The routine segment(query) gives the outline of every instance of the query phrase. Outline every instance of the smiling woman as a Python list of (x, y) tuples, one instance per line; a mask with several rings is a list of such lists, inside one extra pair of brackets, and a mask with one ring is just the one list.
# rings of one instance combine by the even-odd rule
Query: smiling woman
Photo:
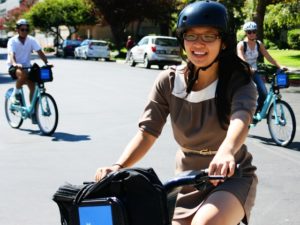
[[(144, 110), (138, 124), (139, 130), (128, 144), (119, 158), (112, 166), (97, 168), (95, 179), (100, 180), (109, 173), (134, 165), (148, 152), (160, 135), (169, 115), (172, 126), (174, 137), (179, 146), (176, 155), (176, 173), (191, 170), (199, 170), (207, 168), (209, 175), (220, 175), (230, 177), (223, 182), (215, 181), (200, 190), (194, 187), (183, 188), (178, 195), (172, 225), (200, 224), (229, 225), (238, 225), (242, 219), (247, 225), (254, 202), (257, 182), (255, 173), (256, 167), (252, 165), (252, 157), (244, 143), (248, 133), (248, 128), (256, 106), (256, 90), (251, 78), (250, 70), (247, 63), (238, 58), (235, 52), (236, 46), (229, 33), (227, 11), (223, 5), (217, 2), (208, 0), (194, 2), (183, 9), (179, 15), (177, 25), (177, 38), (187, 57), (187, 65), (174, 66), (161, 72), (154, 83)], [(151, 37), (144, 37), (132, 51), (133, 55), (136, 49), (143, 53), (141, 46), (150, 43), (150, 51), (157, 53), (160, 49), (149, 41)], [(234, 176), (235, 165), (240, 163), (240, 168), (247, 168), (247, 173), (240, 176)], [(149, 63), (148, 55), (141, 54), (145, 64)], [(128, 62), (135, 63), (131, 56)]]

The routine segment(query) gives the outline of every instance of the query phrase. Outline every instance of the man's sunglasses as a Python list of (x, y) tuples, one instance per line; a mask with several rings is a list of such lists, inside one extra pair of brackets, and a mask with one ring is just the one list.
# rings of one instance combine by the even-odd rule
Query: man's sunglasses
[(29, 29), (18, 29), (22, 32), (29, 32)]
[(253, 34), (251, 33), (256, 34), (256, 30), (250, 30), (245, 33), (249, 34)]
[(187, 41), (193, 42), (198, 40), (200, 37), (200, 40), (206, 43), (211, 43), (215, 41), (220, 38), (220, 35), (216, 34), (190, 34), (184, 33), (183, 35), (183, 39)]

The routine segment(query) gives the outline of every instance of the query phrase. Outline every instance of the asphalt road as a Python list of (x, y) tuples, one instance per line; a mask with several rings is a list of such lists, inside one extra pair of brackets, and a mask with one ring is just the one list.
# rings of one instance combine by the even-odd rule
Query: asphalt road
[[(0, 60), (0, 105), (0, 153), (0, 224), (11, 225), (56, 225), (60, 224), (58, 208), (51, 198), (60, 185), (67, 181), (74, 184), (80, 184), (84, 181), (92, 181), (96, 167), (113, 164), (137, 129), (137, 121), (142, 111), (152, 84), (159, 71), (156, 67), (148, 70), (141, 67), (131, 68), (125, 64), (113, 62), (87, 61), (54, 58), (50, 60), (54, 65), (54, 82), (46, 84), (48, 93), (52, 94), (57, 102), (59, 113), (59, 123), (55, 134), (51, 137), (41, 136), (36, 125), (32, 125), (30, 121), (25, 121), (20, 129), (12, 129), (6, 121), (4, 111), (4, 97), (5, 91), (14, 84), (6, 73), (5, 61), (2, 54)], [(299, 117), (300, 111), (299, 88), (291, 88), (282, 94), (293, 108), (296, 114), (298, 123), (296, 136), (293, 144), (288, 148), (277, 147), (272, 143), (265, 122), (250, 130), (247, 145), (254, 158), (254, 163), (258, 168), (259, 183), (256, 204), (254, 208), (250, 224), (257, 225), (300, 225), (299, 209), (300, 195), (300, 175), (299, 171), (300, 161), (300, 148)], [(137, 166), (148, 167), (153, 167), (163, 181), (173, 176), (174, 162), (175, 153), (177, 146), (172, 137), (170, 124), (168, 121), (160, 138), (154, 146), (152, 150)]]

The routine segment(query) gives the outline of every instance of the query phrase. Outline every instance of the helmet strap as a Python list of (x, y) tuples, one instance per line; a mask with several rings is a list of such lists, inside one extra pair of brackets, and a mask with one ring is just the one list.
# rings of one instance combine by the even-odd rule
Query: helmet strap
[(209, 68), (216, 62), (217, 62), (219, 58), (219, 53), (218, 56), (208, 65), (203, 67), (199, 67), (200, 70), (205, 71)]

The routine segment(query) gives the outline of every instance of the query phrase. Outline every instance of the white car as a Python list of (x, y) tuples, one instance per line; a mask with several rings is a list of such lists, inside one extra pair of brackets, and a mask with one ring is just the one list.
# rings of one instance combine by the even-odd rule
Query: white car
[(145, 36), (139, 41), (137, 45), (130, 50), (128, 62), (130, 66), (134, 66), (138, 63), (143, 63), (146, 68), (150, 68), (152, 64), (153, 65), (158, 65), (159, 69), (163, 69), (165, 65), (179, 65), (183, 62), (180, 53), (180, 48), (179, 43), (175, 37), (163, 36)]
[(75, 58), (79, 58), (88, 59), (92, 58), (97, 60), (100, 58), (104, 58), (107, 62), (110, 58), (110, 51), (108, 42), (101, 40), (96, 40), (86, 39), (88, 40), (84, 40), (79, 46), (75, 48), (74, 53)]

